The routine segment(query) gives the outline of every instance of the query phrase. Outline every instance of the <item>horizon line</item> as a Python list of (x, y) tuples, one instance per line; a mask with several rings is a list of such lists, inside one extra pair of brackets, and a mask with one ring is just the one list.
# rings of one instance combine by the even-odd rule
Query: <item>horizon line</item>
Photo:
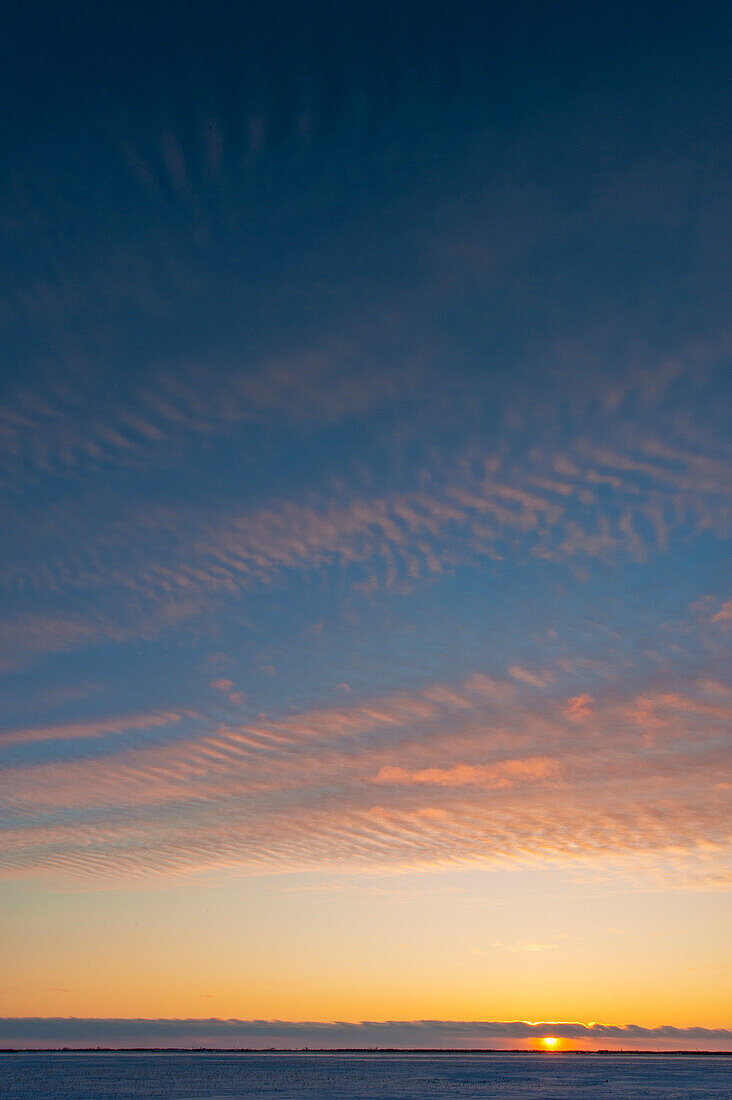
[(93, 1046), (29, 1047), (20, 1046), (16, 1047), (0, 1047), (0, 1054), (29, 1053), (187, 1053), (255, 1054), (278, 1053), (286, 1054), (299, 1053), (319, 1054), (334, 1053), (393, 1053), (416, 1054), (468, 1054), (472, 1055), (489, 1054), (538, 1054), (549, 1057), (559, 1054), (581, 1055), (594, 1054), (620, 1055), (695, 1056), (717, 1056), (732, 1057), (732, 1052), (719, 1049), (662, 1049), (608, 1048), (561, 1050), (546, 1050), (541, 1048), (451, 1047), (395, 1047), (387, 1046), (333, 1047), (229, 1047), (213, 1046), (151, 1046), (139, 1047)]

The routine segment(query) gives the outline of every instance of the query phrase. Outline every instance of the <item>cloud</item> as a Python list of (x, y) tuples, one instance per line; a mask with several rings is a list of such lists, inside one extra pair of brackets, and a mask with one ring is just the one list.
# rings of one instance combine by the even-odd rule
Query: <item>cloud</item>
[(100, 1046), (121, 1047), (158, 1047), (215, 1046), (226, 1048), (307, 1047), (314, 1049), (390, 1047), (419, 1048), (477, 1048), (497, 1042), (536, 1040), (547, 1034), (580, 1042), (592, 1048), (661, 1049), (693, 1047), (712, 1050), (729, 1049), (732, 1045), (732, 1029), (721, 1028), (623, 1025), (554, 1021), (467, 1021), (437, 1020), (338, 1022), (289, 1022), (276, 1020), (202, 1019), (152, 1019), (0, 1017), (0, 1044), (6, 1047)]
[(505, 950), (512, 953), (541, 953), (552, 950), (558, 949), (558, 945), (554, 943), (542, 943), (521, 941), (511, 944), (505, 944), (497, 942), (492, 944), (491, 946)]
[[(413, 388), (421, 372), (412, 354), (401, 368), (375, 366), (375, 347), (385, 343), (372, 335), (382, 329), (377, 323), (371, 331), (364, 330), (362, 340), (333, 338), (316, 347), (269, 357), (261, 363), (177, 364), (174, 370), (157, 370), (143, 387), (127, 386), (113, 403), (96, 378), (69, 374), (67, 381), (46, 384), (41, 392), (18, 388), (0, 409), (0, 454), (5, 472), (0, 488), (15, 492), (26, 482), (47, 478), (91, 476), (116, 467), (140, 472), (154, 462), (180, 461), (182, 452), (212, 438), (235, 435), (245, 428), (278, 420), (308, 430), (367, 414), (381, 404), (392, 402)], [(185, 190), (185, 162), (173, 135), (165, 137), (165, 162), (178, 189)]]
[(52, 726), (23, 728), (0, 731), (0, 748), (10, 745), (62, 740), (93, 739), (104, 737), (111, 733), (145, 730), (180, 722), (182, 717), (194, 716), (192, 711), (180, 712), (155, 712), (146, 714), (128, 715), (85, 722), (61, 724)]
[(568, 718), (573, 721), (578, 722), (584, 721), (591, 716), (593, 700), (589, 694), (584, 693), (578, 696), (574, 697), (568, 699), (565, 707), (565, 713)]
[(712, 617), (712, 622), (725, 624), (732, 623), (732, 600), (727, 600), (722, 606)]
[[(561, 448), (544, 431), (530, 449), (520, 437), (490, 453), (470, 445), (431, 464), (429, 475), (408, 468), (379, 492), (365, 473), (357, 488), (337, 478), (298, 500), (283, 496), (243, 508), (214, 497), (203, 505), (110, 508), (68, 503), (52, 510), (19, 509), (7, 523), (27, 533), (15, 546), (11, 538), (0, 583), (23, 611), (0, 624), (0, 668), (18, 669), (42, 655), (153, 636), (173, 626), (214, 614), (222, 604), (276, 584), (297, 583), (309, 575), (327, 574), (369, 597), (389, 591), (407, 591), (457, 569), (522, 558), (542, 568), (561, 561), (584, 571), (617, 559), (645, 560), (701, 533), (728, 534), (732, 520), (732, 493), (727, 452), (699, 453), (640, 435), (610, 445), (582, 438), (565, 439)], [(254, 407), (261, 412), (272, 384), (280, 402), (291, 380), (312, 372), (330, 394), (330, 358), (321, 363), (270, 367), (255, 386), (257, 397), (250, 409), (248, 392), (254, 381), (229, 377), (227, 384), (243, 391), (237, 397), (212, 395), (194, 371), (157, 383), (145, 398), (146, 412), (124, 410), (125, 428), (104, 429), (105, 444), (95, 442), (99, 463), (108, 445), (112, 465), (120, 456), (149, 470), (148, 446), (159, 446), (158, 432), (213, 431), (207, 418), (213, 401), (219, 426), (242, 424)], [(8, 420), (9, 446), (22, 448), (36, 416), (44, 449), (56, 430), (67, 431), (67, 416), (47, 403), (32, 402), (22, 416)], [(514, 665), (511, 676), (541, 688), (553, 680), (550, 671)], [(293, 380), (292, 416), (304, 400)], [(88, 612), (90, 592), (102, 610), (91, 619)], [(721, 626), (727, 622), (726, 604), (712, 618)], [(81, 432), (81, 446), (87, 447), (96, 430)], [(161, 420), (150, 420), (153, 404)]]
[[(197, 715), (194, 729), (176, 722), (183, 710), (152, 716), (138, 722), (173, 722), (163, 738), (136, 737), (127, 717), (96, 724), (87, 735), (127, 728), (130, 735), (87, 754), (83, 736), (58, 759), (6, 760), (1, 809), (8, 823), (0, 866), (5, 877), (61, 874), (65, 879), (127, 881), (133, 876), (199, 874), (205, 871), (458, 867), (556, 863), (576, 868), (614, 870), (641, 885), (676, 882), (717, 889), (730, 881), (728, 793), (718, 782), (728, 763), (725, 733), (732, 721), (729, 697), (701, 683), (684, 692), (654, 691), (629, 696), (597, 691), (580, 740), (576, 734), (577, 708), (567, 710), (565, 699), (475, 674), (458, 683), (426, 685), (423, 689), (238, 723)], [(75, 727), (57, 727), (52, 735), (74, 739)]]
[[(125, 606), (127, 619), (41, 616), (7, 624), (6, 634), (19, 640), (17, 653), (9, 641), (7, 661), (16, 663), (25, 654), (53, 652), (109, 640), (121, 640), (199, 615), (218, 599), (267, 587), (290, 576), (336, 570), (351, 586), (366, 593), (407, 587), (462, 566), (502, 560), (519, 552), (540, 562), (607, 560), (612, 557), (644, 558), (667, 549), (671, 538), (707, 530), (727, 532), (732, 514), (732, 493), (720, 474), (699, 473), (690, 456), (673, 475), (660, 465), (578, 446), (571, 455), (540, 451), (503, 460), (475, 455), (446, 469), (426, 484), (378, 495), (353, 495), (341, 490), (298, 501), (284, 499), (259, 507), (218, 513), (163, 509), (93, 520), (91, 530), (84, 516), (40, 522), (36, 549), (7, 560), (3, 578), (6, 589), (72, 595), (92, 591), (106, 595), (112, 607)], [(560, 495), (534, 485), (537, 466), (558, 465), (571, 492)], [(595, 467), (604, 462), (618, 467), (602, 500), (584, 495), (599, 476)], [(513, 665), (512, 676), (538, 687), (550, 682), (551, 674)], [(79, 526), (84, 528), (84, 547), (79, 546)]]
[(449, 787), (476, 786), (495, 789), (523, 783), (556, 781), (561, 776), (561, 768), (558, 761), (546, 758), (532, 758), (508, 760), (492, 766), (457, 764), (449, 768), (430, 768), (412, 772), (399, 767), (382, 767), (375, 778), (375, 783), (411, 786), (420, 784)]
[(204, 608), (201, 591), (194, 595), (190, 590), (180, 590), (174, 594), (161, 590), (154, 601), (136, 601), (128, 598), (124, 607), (111, 614), (90, 614), (87, 606), (84, 614), (29, 614), (0, 620), (0, 672), (8, 672), (25, 667), (39, 657), (101, 645), (128, 642), (132, 639), (151, 638), (201, 613)]
[(553, 674), (546, 672), (539, 674), (533, 673), (520, 666), (511, 666), (508, 670), (510, 675), (516, 680), (540, 688), (544, 687), (553, 680)]
[(122, 641), (125, 637), (125, 630), (122, 625), (79, 616), (33, 614), (0, 621), (0, 671), (9, 671), (21, 667), (30, 660), (41, 655), (79, 648), (105, 640)]

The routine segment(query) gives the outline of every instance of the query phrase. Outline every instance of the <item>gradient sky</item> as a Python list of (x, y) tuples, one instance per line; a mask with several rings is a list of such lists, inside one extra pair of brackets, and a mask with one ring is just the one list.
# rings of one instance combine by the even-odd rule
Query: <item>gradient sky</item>
[[(97, 5), (33, 3), (8, 13), (0, 51), (2, 292), (0, 741), (0, 1044), (69, 1038), (61, 1024), (13, 1024), (17, 1017), (86, 1017), (92, 1040), (100, 1018), (332, 1021), (483, 1021), (482, 1030), (385, 1030), (400, 1043), (534, 1043), (523, 1021), (562, 1021), (567, 1045), (732, 1046), (730, 839), (731, 626), (729, 63), (730, 6), (720, 3), (410, 4)], [(161, 1039), (159, 1022), (132, 1037)]]

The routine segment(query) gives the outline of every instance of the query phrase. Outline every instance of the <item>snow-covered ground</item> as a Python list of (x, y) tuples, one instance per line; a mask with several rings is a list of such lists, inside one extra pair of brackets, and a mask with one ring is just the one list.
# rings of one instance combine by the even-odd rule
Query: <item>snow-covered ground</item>
[(453, 1100), (464, 1098), (567, 1100), (656, 1100), (711, 1100), (732, 1097), (732, 1056), (517, 1054), (320, 1054), (134, 1053), (116, 1054), (10, 1053), (0, 1055), (0, 1096), (5, 1100), (67, 1100), (139, 1100), (144, 1097), (170, 1100), (218, 1100), (255, 1097), (294, 1100)]

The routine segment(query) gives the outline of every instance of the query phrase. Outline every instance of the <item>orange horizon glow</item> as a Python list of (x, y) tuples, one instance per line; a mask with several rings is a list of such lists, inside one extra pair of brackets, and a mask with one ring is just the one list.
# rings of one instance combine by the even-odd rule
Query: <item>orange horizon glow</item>
[[(6, 928), (0, 1016), (282, 1019), (287, 1020), (524, 1020), (538, 1025), (529, 1038), (518, 1041), (547, 1051), (541, 1037), (560, 1037), (550, 1021), (634, 1022), (642, 1027), (728, 1027), (727, 970), (713, 960), (723, 954), (728, 922), (724, 895), (665, 893), (666, 925), (656, 926), (657, 894), (616, 895), (584, 883), (582, 896), (573, 877), (529, 868), (503, 872), (464, 871), (384, 876), (262, 875), (219, 884), (191, 883), (152, 888), (53, 891), (54, 935), (39, 937), (47, 921), (48, 891), (0, 882), (0, 899)], [(684, 954), (676, 949), (688, 929), (705, 922), (705, 941), (687, 940)], [(542, 909), (525, 909), (524, 897), (543, 895)], [(589, 1036), (577, 1042), (605, 1046), (612, 1043)], [(554, 1049), (568, 1050), (565, 1038)]]

